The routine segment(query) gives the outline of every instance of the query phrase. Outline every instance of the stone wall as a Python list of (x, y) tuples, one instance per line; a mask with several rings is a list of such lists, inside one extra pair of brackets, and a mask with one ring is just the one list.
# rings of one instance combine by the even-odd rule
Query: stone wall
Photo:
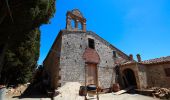
[(138, 68), (139, 70), (138, 74), (139, 76), (139, 80), (140, 88), (146, 88), (148, 86), (147, 83), (147, 77), (146, 66), (142, 64), (138, 64)]
[(60, 69), (59, 65), (60, 67), (60, 60), (61, 44), (61, 37), (59, 34), (51, 48), (50, 49), (48, 54), (43, 63), (43, 65), (45, 69), (43, 73), (44, 75), (48, 75), (50, 82), (51, 89), (52, 88), (56, 88), (60, 85), (59, 83), (60, 77), (59, 73)]
[(148, 65), (146, 66), (147, 70), (146, 69), (147, 75), (148, 87), (168, 87), (169, 89), (170, 85), (170, 77), (167, 77), (165, 73), (165, 69), (164, 71), (165, 68), (170, 68), (170, 64), (151, 64), (153, 65)]
[[(114, 83), (115, 81), (115, 72), (113, 71), (114, 61), (113, 54), (113, 50), (114, 50), (120, 53), (120, 51), (118, 51), (112, 47), (111, 48), (110, 44), (92, 33), (93, 32), (75, 32), (63, 31), (62, 40), (62, 44), (60, 61), (61, 75), (61, 85), (64, 85), (65, 82), (68, 82), (73, 81), (71, 82), (77, 81), (82, 82), (80, 83), (84, 84), (85, 78), (85, 63), (83, 59), (83, 54), (85, 50), (88, 46), (88, 38), (94, 39), (95, 43), (95, 49), (99, 55), (100, 57), (100, 63), (98, 64), (99, 70), (99, 74), (98, 72), (99, 78), (99, 85), (104, 88), (106, 88), (110, 87), (111, 83)], [(123, 54), (122, 53), (120, 57), (119, 53), (116, 57), (121, 58), (122, 54), (125, 58), (123, 59), (127, 59), (127, 55)]]
[(99, 40), (95, 38), (95, 44), (96, 50), (99, 55), (100, 59), (100, 62), (98, 66), (99, 67), (98, 71), (99, 69), (98, 74), (99, 82), (99, 86), (106, 88), (109, 88), (113, 82), (114, 84), (115, 82), (115, 73), (113, 69), (114, 64), (113, 53), (113, 49), (112, 49), (107, 45), (106, 45), (102, 42)]
[(63, 33), (62, 38), (62, 42), (61, 55), (60, 62), (61, 74), (60, 72), (61, 76), (61, 85), (63, 85), (67, 82), (84, 82), (84, 78), (85, 64), (82, 58), (82, 56), (85, 50), (86, 46), (85, 39), (85, 35), (84, 33), (70, 34)]

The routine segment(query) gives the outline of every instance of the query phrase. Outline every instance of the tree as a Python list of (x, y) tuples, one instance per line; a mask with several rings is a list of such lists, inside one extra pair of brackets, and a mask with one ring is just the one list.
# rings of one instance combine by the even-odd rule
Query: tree
[[(39, 51), (40, 33), (39, 29), (40, 25), (49, 23), (49, 20), (53, 15), (55, 11), (55, 0), (1, 0), (0, 3), (1, 8), (0, 9), (0, 52), (0, 82), (2, 82), (6, 84), (11, 83), (23, 83), (28, 81), (32, 73), (32, 72), (37, 65), (37, 61), (39, 56)], [(2, 78), (1, 75), (1, 70), (2, 72)]]

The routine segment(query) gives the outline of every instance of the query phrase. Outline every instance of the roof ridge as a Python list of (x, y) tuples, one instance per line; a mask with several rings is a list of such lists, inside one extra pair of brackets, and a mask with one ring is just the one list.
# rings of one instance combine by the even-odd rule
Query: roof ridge
[(144, 64), (150, 64), (164, 62), (170, 62), (170, 56), (166, 56), (162, 57), (152, 59), (146, 60), (145, 60), (140, 63)]
[(153, 60), (160, 59), (170, 58), (170, 56), (162, 56), (162, 57), (150, 59), (142, 61), (142, 62), (149, 61)]

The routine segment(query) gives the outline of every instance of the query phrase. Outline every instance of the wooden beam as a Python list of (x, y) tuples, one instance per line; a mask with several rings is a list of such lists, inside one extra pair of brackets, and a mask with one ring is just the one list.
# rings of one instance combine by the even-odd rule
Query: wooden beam
[(121, 90), (112, 94), (116, 95), (120, 95), (129, 91), (130, 90), (134, 89), (134, 86), (130, 86), (132, 87), (129, 87), (123, 90)]

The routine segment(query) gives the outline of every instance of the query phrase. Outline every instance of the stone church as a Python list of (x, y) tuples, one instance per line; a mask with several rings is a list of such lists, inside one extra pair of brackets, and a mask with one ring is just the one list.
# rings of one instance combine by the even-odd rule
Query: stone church
[[(78, 9), (76, 9), (67, 12), (66, 17), (66, 29), (60, 31), (53, 44), (48, 54), (43, 63), (44, 69), (43, 74), (44, 72), (44, 79), (48, 80), (51, 88), (56, 89), (61, 86), (62, 86), (67, 82), (79, 82), (83, 85), (88, 84), (98, 84), (102, 88), (108, 88), (115, 83), (119, 83), (126, 87), (129, 85), (135, 85), (139, 88), (147, 88), (148, 84), (152, 84), (152, 82), (147, 82), (153, 80), (158, 76), (154, 76), (154, 74), (161, 71), (161, 75), (163, 75), (163, 81), (168, 80), (166, 81), (170, 82), (170, 59), (167, 59), (164, 63), (166, 62), (165, 68), (167, 68), (166, 76), (164, 72), (164, 67), (160, 66), (163, 64), (161, 60), (159, 63), (150, 64), (146, 61), (140, 61), (140, 55), (137, 56), (139, 61), (138, 62), (134, 60), (132, 55), (128, 56), (120, 50), (109, 43), (93, 32), (86, 30), (86, 20), (82, 14)], [(159, 68), (155, 73), (151, 70), (157, 68)], [(159, 86), (161, 83), (157, 82), (156, 84)], [(152, 75), (148, 75), (150, 72)], [(168, 87), (170, 86), (170, 84), (166, 86)]]

